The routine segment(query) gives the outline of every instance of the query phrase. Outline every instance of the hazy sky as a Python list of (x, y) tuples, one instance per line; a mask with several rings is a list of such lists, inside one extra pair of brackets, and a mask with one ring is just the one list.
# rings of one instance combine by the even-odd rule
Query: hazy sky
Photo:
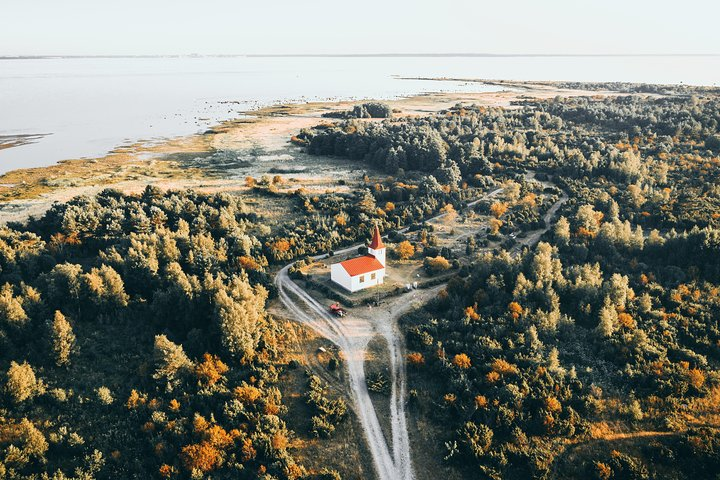
[(717, 24), (720, 13), (720, 2), (716, 0), (594, 0), (500, 0), (491, 2), (478, 0), (365, 0), (350, 2), (339, 0), (216, 0), (202, 1), (174, 0), (0, 0), (0, 55), (184, 54), (309, 53), (564, 53), (720, 53), (720, 35)]

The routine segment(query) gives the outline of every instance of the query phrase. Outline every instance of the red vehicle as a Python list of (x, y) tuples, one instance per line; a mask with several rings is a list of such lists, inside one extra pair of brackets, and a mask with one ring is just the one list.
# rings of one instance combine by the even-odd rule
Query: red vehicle
[(330, 312), (339, 317), (344, 317), (347, 313), (347, 311), (341, 307), (338, 303), (333, 303), (329, 308)]

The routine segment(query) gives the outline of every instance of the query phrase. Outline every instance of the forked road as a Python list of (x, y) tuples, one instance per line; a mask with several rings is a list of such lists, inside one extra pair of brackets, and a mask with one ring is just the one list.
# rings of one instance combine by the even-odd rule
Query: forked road
[[(439, 285), (429, 289), (416, 291), (391, 299), (384, 307), (373, 310), (373, 315), (350, 315), (341, 319), (328, 312), (326, 307), (292, 281), (288, 273), (294, 262), (280, 270), (276, 276), (275, 282), (280, 300), (293, 315), (296, 320), (310, 327), (337, 345), (345, 361), (355, 411), (365, 434), (378, 480), (414, 480), (405, 408), (407, 385), (403, 342), (396, 320), (417, 303), (424, 303), (436, 295), (445, 285)], [(369, 341), (378, 333), (385, 338), (389, 351), (391, 384), (390, 408), (392, 449), (389, 447), (368, 391), (364, 367), (365, 355)], [(499, 188), (468, 204), (471, 206), (482, 200), (496, 196), (504, 190)], [(358, 249), (358, 245), (335, 252), (342, 254)], [(323, 254), (315, 259), (325, 258)], [(539, 234), (532, 239), (540, 239)]]
[(365, 434), (378, 478), (382, 480), (410, 480), (414, 478), (410, 457), (409, 441), (405, 421), (404, 388), (405, 390), (404, 373), (399, 370), (404, 366), (402, 354), (395, 339), (397, 335), (391, 330), (383, 334), (386, 338), (391, 337), (388, 342), (391, 357), (392, 389), (391, 418), (393, 446), (392, 453), (389, 448), (367, 388), (364, 364), (367, 344), (379, 330), (377, 324), (384, 323), (389, 324), (386, 314), (377, 322), (367, 320), (355, 315), (345, 317), (341, 320), (328, 312), (326, 308), (291, 280), (288, 275), (289, 266), (285, 266), (277, 275), (275, 281), (281, 301), (294, 315), (297, 320), (311, 327), (337, 345), (344, 359), (348, 374), (354, 408)]

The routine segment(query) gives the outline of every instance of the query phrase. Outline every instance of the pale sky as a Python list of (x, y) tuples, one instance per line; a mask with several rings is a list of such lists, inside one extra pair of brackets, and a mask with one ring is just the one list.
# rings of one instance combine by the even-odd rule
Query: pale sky
[(720, 54), (720, 35), (717, 22), (720, 17), (720, 0), (602, 0), (499, 0), (492, 2), (477, 0), (357, 0), (353, 2), (338, 0), (216, 0), (202, 1), (174, 0), (0, 0), (0, 55), (121, 55), (192, 54), (404, 53), (585, 54)]

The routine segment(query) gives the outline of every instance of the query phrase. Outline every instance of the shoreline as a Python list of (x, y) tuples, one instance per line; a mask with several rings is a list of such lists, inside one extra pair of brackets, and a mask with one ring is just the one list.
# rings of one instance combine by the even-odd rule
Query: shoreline
[(32, 134), (4, 134), (0, 135), (0, 150), (14, 148), (34, 143), (47, 136), (52, 135), (51, 133), (34, 133)]
[[(205, 191), (237, 191), (243, 189), (245, 176), (272, 175), (285, 165), (288, 173), (282, 173), (296, 188), (301, 182), (321, 188), (327, 175), (349, 176), (365, 167), (344, 161), (311, 158), (290, 142), (290, 137), (304, 128), (337, 121), (320, 115), (335, 110), (347, 110), (363, 100), (319, 101), (294, 104), (281, 103), (241, 113), (242, 117), (221, 122), (202, 133), (186, 135), (150, 143), (139, 142), (118, 148), (99, 158), (65, 160), (49, 166), (14, 170), (0, 176), (0, 225), (12, 221), (22, 221), (33, 215), (42, 214), (52, 203), (66, 201), (78, 195), (95, 193), (107, 188), (116, 188), (126, 192), (140, 192), (148, 183), (166, 189), (197, 189)], [(444, 92), (420, 94), (383, 101), (401, 112), (398, 116), (423, 116), (448, 108), (458, 103), (474, 103), (490, 107), (512, 108), (512, 102), (529, 98), (551, 98), (558, 96), (612, 95), (617, 93), (562, 88), (552, 85), (539, 86), (528, 82), (503, 83), (507, 89), (485, 92)]]
[(520, 89), (540, 89), (544, 88), (557, 89), (577, 89), (581, 87), (589, 92), (620, 93), (656, 93), (661, 92), (667, 95), (676, 95), (694, 93), (698, 91), (705, 93), (720, 94), (720, 86), (714, 85), (675, 84), (610, 81), (599, 81), (593, 82), (565, 80), (529, 80), (495, 79), (456, 77), (422, 77), (397, 77), (400, 79), (445, 82), (455, 82), (474, 83)]
[[(392, 89), (377, 95), (318, 94), (304, 95), (283, 95), (263, 100), (250, 97), (244, 100), (227, 98), (204, 102), (204, 111), (199, 107), (180, 113), (165, 113), (157, 115), (156, 122), (162, 123), (169, 118), (178, 118), (171, 126), (159, 127), (164, 131), (158, 134), (153, 120), (145, 129), (122, 135), (122, 125), (112, 133), (105, 132), (101, 137), (87, 138), (84, 131), (78, 136), (77, 125), (64, 132), (56, 127), (53, 132), (44, 132), (39, 126), (35, 130), (28, 128), (17, 134), (7, 125), (5, 132), (0, 131), (0, 151), (4, 150), (9, 153), (0, 156), (0, 176), (19, 170), (50, 167), (62, 162), (78, 160), (100, 160), (119, 150), (136, 147), (141, 144), (148, 145), (167, 142), (194, 135), (201, 135), (230, 122), (254, 118), (267, 109), (272, 109), (280, 105), (329, 104), (349, 102), (392, 101), (414, 96), (447, 93), (463, 90), (431, 80), (416, 80), (424, 85), (411, 90), (392, 93)], [(45, 145), (41, 140), (49, 136), (56, 136), (55, 140), (62, 143), (50, 152), (42, 149)], [(32, 153), (10, 149), (35, 143), (42, 150)], [(493, 91), (500, 87), (492, 85), (481, 85), (476, 88)], [(75, 135), (73, 142), (66, 139), (68, 132)], [(397, 77), (390, 75), (390, 79), (397, 81)], [(26, 142), (22, 137), (29, 137)], [(215, 110), (211, 113), (206, 109)]]

